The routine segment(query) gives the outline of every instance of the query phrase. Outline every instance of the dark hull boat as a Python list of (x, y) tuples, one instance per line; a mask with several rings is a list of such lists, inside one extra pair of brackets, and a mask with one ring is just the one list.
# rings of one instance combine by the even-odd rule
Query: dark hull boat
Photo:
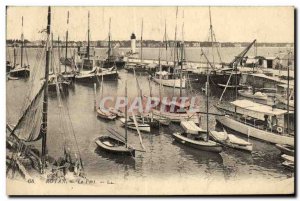
[[(70, 82), (66, 81), (62, 81), (64, 82), (58, 82), (58, 86), (60, 91), (63, 92), (67, 92), (68, 90), (68, 88), (70, 84)], [(52, 92), (56, 92), (57, 88), (56, 83), (52, 82), (54, 83), (49, 83), (48, 86), (48, 90)]]
[(192, 139), (188, 137), (188, 134), (184, 133), (178, 133), (178, 132), (172, 134), (173, 138), (179, 143), (187, 146), (190, 147), (204, 151), (219, 153), (222, 152), (222, 146), (219, 144), (213, 141), (210, 141), (210, 140), (207, 142), (199, 138), (196, 138)]
[[(228, 82), (228, 86), (234, 86), (239, 85), (241, 77), (241, 73), (234, 73), (230, 76), (231, 72), (232, 71), (212, 71), (209, 76), (210, 87), (211, 86), (217, 86), (219, 87), (226, 86), (227, 82)], [(188, 77), (193, 81), (191, 82), (198, 85), (196, 86), (201, 86), (206, 83), (207, 78), (207, 74), (204, 72), (202, 73), (193, 73)], [(229, 81), (229, 76), (230, 78), (230, 80)]]
[(11, 70), (9, 75), (12, 77), (26, 78), (30, 76), (30, 72), (29, 68), (25, 67), (21, 67), (23, 68), (19, 68)]
[(126, 145), (123, 141), (117, 139), (109, 136), (100, 136), (96, 141), (97, 146), (107, 152), (115, 154), (129, 155), (135, 157), (135, 149), (132, 148), (127, 146)]
[(62, 57), (61, 59), (60, 57), (60, 62), (62, 65), (71, 66), (72, 66), (72, 62), (73, 64), (72, 59), (73, 58), (68, 58)]
[(117, 80), (118, 78), (118, 72), (115, 70), (105, 70), (101, 72), (99, 72), (97, 73), (93, 71), (89, 72), (85, 72), (77, 75), (75, 76), (75, 80), (76, 82), (93, 83), (98, 83), (102, 78), (103, 76), (103, 80)]
[(124, 68), (126, 63), (126, 62), (122, 60), (118, 60), (110, 61), (106, 60), (104, 61), (103, 62), (103, 66), (101, 67), (106, 68), (110, 68), (114, 66), (114, 65), (119, 69)]

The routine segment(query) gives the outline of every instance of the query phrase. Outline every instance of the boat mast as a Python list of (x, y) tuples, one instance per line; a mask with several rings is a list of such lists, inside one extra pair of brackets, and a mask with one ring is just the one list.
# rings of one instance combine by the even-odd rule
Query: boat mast
[[(58, 35), (57, 49), (58, 51), (58, 57), (60, 60), (60, 39)], [(59, 61), (58, 67), (59, 69), (58, 68), (60, 74), (61, 72), (61, 66)]]
[(48, 102), (48, 89), (49, 71), (49, 67), (50, 47), (49, 40), (50, 36), (51, 16), (51, 8), (49, 5), (48, 10), (47, 30), (47, 37), (46, 52), (46, 56), (45, 75), (45, 80), (44, 91), (43, 104), (42, 123), (41, 127), (42, 139), (42, 173), (44, 173), (46, 155), (47, 141), (47, 122)]
[[(183, 62), (183, 58), (184, 42), (184, 22), (183, 20), (182, 27), (182, 37), (181, 52), (181, 63), (180, 61), (181, 65), (179, 66), (181, 66), (180, 75), (180, 97), (182, 97), (182, 78)], [(184, 17), (184, 11), (183, 13), (183, 19)]]
[[(167, 38), (167, 31), (166, 18), (165, 21), (165, 31), (164, 35), (165, 45), (165, 54), (166, 64), (168, 64), (167, 55), (167, 49), (168, 45)], [(168, 68), (169, 70), (170, 73), (170, 67)]]
[(65, 71), (66, 73), (67, 66), (66, 62), (67, 58), (68, 48), (68, 33), (69, 19), (69, 10), (67, 13), (67, 24), (66, 37), (65, 52)]
[(19, 67), (23, 67), (23, 56), (24, 42), (23, 26), (23, 15), (22, 17), (22, 26), (21, 41), (21, 66)]
[(108, 44), (108, 62), (110, 63), (111, 49), (111, 17), (109, 20), (109, 30), (108, 41), (109, 39)]
[(127, 112), (127, 106), (128, 102), (127, 91), (127, 81), (126, 79), (125, 86), (125, 145), (127, 149), (127, 115), (128, 117)]
[(180, 97), (182, 97), (182, 77), (183, 63), (183, 48), (184, 44), (182, 42), (181, 49), (181, 63), (180, 78)]
[(288, 73), (287, 88), (287, 114), (288, 112), (287, 121), (287, 132), (289, 135), (289, 121), (290, 123), (289, 118), (290, 115), (289, 114), (289, 102), (290, 96), (289, 98), (290, 94), (289, 96), (289, 89), (290, 91), (289, 86), (290, 82), (289, 81), (290, 77), (289, 72), (290, 74), (289, 70), (290, 56), (291, 51), (290, 53), (289, 51), (288, 55), (287, 68), (288, 72), (286, 73)]
[(88, 40), (87, 49), (87, 53), (88, 65), (90, 63), (89, 59), (90, 61), (90, 13), (88, 10)]
[(213, 47), (213, 29), (211, 15), (211, 11), (209, 6), (209, 14), (210, 24), (210, 28), (211, 42), (212, 56), (212, 61), (214, 68), (215, 66), (214, 60)]
[(207, 71), (207, 75), (206, 88), (205, 93), (206, 91), (206, 116), (207, 122), (206, 120), (207, 126), (206, 124), (207, 128), (206, 126), (207, 130), (207, 135), (206, 140), (208, 143), (209, 139), (209, 112), (208, 114), (209, 110), (209, 101), (208, 103), (209, 99), (208, 97), (209, 91), (209, 73), (210, 75), (209, 71)]
[(176, 21), (175, 30), (174, 45), (174, 68), (175, 70), (176, 63), (176, 59), (177, 45), (177, 21), (178, 11), (178, 7), (176, 7)]
[(141, 55), (140, 53), (141, 57), (140, 55), (141, 59), (140, 57), (142, 63), (143, 57), (143, 20), (142, 18), (141, 32)]

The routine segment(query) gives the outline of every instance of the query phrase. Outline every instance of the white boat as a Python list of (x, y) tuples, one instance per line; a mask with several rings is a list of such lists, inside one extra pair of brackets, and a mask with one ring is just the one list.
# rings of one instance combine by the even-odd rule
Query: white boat
[(223, 132), (214, 131), (210, 131), (210, 137), (215, 141), (219, 143), (232, 148), (237, 149), (243, 150), (251, 152), (253, 150), (253, 146), (252, 143), (247, 142), (247, 141), (237, 137), (235, 135), (229, 134), (227, 133), (225, 129), (224, 130)]
[(170, 73), (166, 71), (158, 71), (160, 72), (156, 72), (154, 78), (153, 76), (153, 81), (154, 81), (159, 84), (162, 84), (163, 86), (179, 88), (186, 88), (186, 79), (184, 75), (182, 78), (182, 82), (178, 76), (174, 77), (174, 74)]
[(207, 132), (207, 130), (205, 130), (199, 127), (194, 123), (196, 122), (190, 121), (181, 121), (180, 124), (182, 126), (186, 133), (195, 134), (197, 134), (201, 132)]
[[(241, 134), (259, 139), (268, 142), (275, 144), (285, 144), (289, 145), (294, 146), (294, 136), (286, 132), (286, 116), (294, 113), (291, 110), (288, 114), (286, 110), (279, 109), (257, 103), (247, 100), (238, 100), (231, 102), (237, 109), (237, 114), (233, 112), (224, 108), (217, 106), (218, 109), (226, 114), (222, 116), (216, 116), (216, 121), (224, 126)], [(267, 118), (267, 119), (263, 120), (261, 119)]]
[[(129, 128), (133, 130), (137, 130), (137, 127), (138, 127), (139, 130), (143, 132), (150, 132), (150, 125), (141, 123), (137, 123), (139, 124), (136, 126), (134, 122), (135, 121), (133, 121), (129, 119), (127, 122), (127, 128)], [(124, 126), (125, 126), (126, 119), (124, 118), (120, 118), (119, 120), (121, 121)]]
[(238, 90), (239, 95), (249, 98), (254, 99), (265, 100), (269, 99), (268, 98), (267, 94), (263, 93), (259, 91), (254, 93), (253, 92), (252, 90)]
[(166, 118), (170, 120), (171, 122), (180, 123), (182, 121), (192, 121), (197, 124), (199, 123), (199, 119), (196, 113), (187, 111), (185, 112), (179, 113), (173, 112), (161, 111), (157, 109), (152, 109), (153, 115), (158, 116), (156, 117)]

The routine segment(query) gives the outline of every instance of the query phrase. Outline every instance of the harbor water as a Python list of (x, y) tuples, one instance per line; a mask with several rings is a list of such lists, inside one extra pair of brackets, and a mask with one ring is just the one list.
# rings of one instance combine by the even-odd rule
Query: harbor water
[[(94, 90), (93, 85), (84, 85), (76, 83), (70, 89), (68, 94), (63, 98), (63, 102), (68, 106), (68, 111), (73, 127), (81, 157), (88, 177), (96, 179), (108, 179), (112, 180), (142, 178), (149, 179), (156, 178), (183, 177), (192, 176), (202, 178), (216, 177), (228, 180), (239, 180), (245, 178), (277, 179), (282, 180), (295, 176), (293, 172), (283, 167), (280, 152), (274, 145), (250, 138), (249, 140), (253, 145), (253, 153), (248, 153), (227, 148), (219, 154), (210, 153), (189, 148), (174, 142), (171, 134), (176, 131), (181, 131), (180, 125), (172, 124), (168, 127), (163, 127), (150, 133), (141, 133), (146, 152), (137, 152), (135, 158), (113, 156), (98, 149), (94, 141), (98, 136), (109, 134), (106, 129), (110, 127), (124, 134), (124, 129), (119, 121), (106, 121), (97, 118), (94, 109)], [(50, 92), (49, 100), (47, 149), (50, 156), (57, 158), (63, 155), (64, 142), (72, 139), (74, 142), (74, 136), (62, 132), (56, 93)], [(30, 80), (7, 80), (6, 87), (6, 113), (8, 122), (15, 124), (20, 117), (24, 99), (29, 88)], [(119, 71), (119, 81), (104, 81), (104, 96), (124, 96), (125, 80), (128, 80), (128, 97), (134, 97), (138, 95), (135, 77), (123, 69)], [(222, 56), (223, 62), (230, 62), (243, 48), (224, 48)], [(196, 48), (186, 48), (186, 61), (201, 61), (200, 50)], [(28, 59), (31, 66), (38, 65), (44, 69), (44, 64), (37, 64), (36, 53), (42, 49), (30, 48), (26, 50)], [(200, 107), (202, 111), (206, 111), (205, 94), (200, 91), (189, 92), (184, 90), (183, 93), (189, 96), (197, 96), (200, 101)], [(258, 55), (265, 56), (273, 56), (280, 51), (286, 51), (286, 48), (258, 48)], [(147, 75), (137, 75), (143, 94), (149, 95), (149, 83)], [(129, 144), (142, 150), (137, 132), (128, 130)], [(209, 111), (213, 113), (217, 112), (214, 106), (218, 101), (222, 91), (216, 91), (209, 98)], [(154, 48), (144, 48), (143, 59), (157, 59), (159, 50)], [(174, 96), (179, 96), (179, 89), (163, 88), (163, 95)], [(151, 81), (153, 95), (159, 95), (159, 86)], [(209, 128), (214, 130), (216, 122), (213, 116), (209, 116)], [(229, 90), (225, 95), (223, 101), (233, 100), (234, 96)], [(104, 57), (106, 49), (96, 49), (96, 55)], [(206, 114), (201, 116), (201, 125), (206, 129)], [(99, 87), (97, 87), (97, 100), (100, 99)], [(40, 142), (35, 142), (35, 146), (40, 148)], [(125, 52), (129, 49), (119, 49)], [(7, 49), (11, 53), (13, 49)], [(70, 146), (76, 146), (75, 142)], [(244, 135), (240, 137), (247, 139)]]

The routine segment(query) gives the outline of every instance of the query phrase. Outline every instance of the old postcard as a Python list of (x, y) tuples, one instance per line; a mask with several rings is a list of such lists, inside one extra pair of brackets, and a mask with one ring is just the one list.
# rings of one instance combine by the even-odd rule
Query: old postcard
[(8, 195), (225, 195), (294, 194), (295, 190), (295, 124), (294, 17), (295, 7), (255, 7), (179, 6), (157, 7), (135, 6), (128, 7), (44, 6), (12, 6), (6, 6), (6, 182)]

